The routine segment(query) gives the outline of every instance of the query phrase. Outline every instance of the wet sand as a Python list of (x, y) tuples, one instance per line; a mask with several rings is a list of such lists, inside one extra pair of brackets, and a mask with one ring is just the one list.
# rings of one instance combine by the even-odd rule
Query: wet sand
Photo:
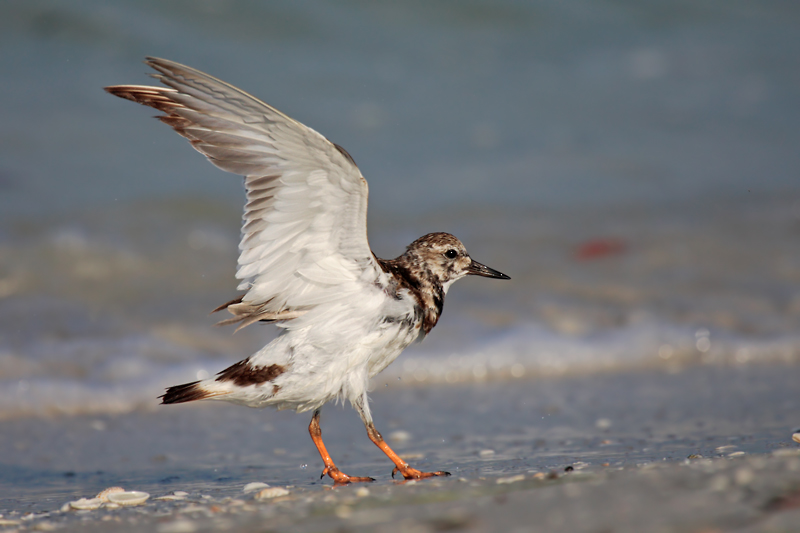
[[(329, 529), (438, 530), (603, 531), (790, 530), (799, 524), (800, 446), (790, 440), (798, 421), (798, 366), (756, 365), (733, 367), (694, 367), (671, 373), (654, 371), (433, 387), (377, 386), (372, 395), (376, 422), (391, 445), (415, 467), (451, 471), (452, 477), (405, 484), (390, 479), (391, 464), (369, 441), (352, 409), (330, 406), (323, 410), (323, 435), (339, 467), (347, 473), (376, 477), (376, 483), (333, 488), (329, 479), (320, 480), (321, 462), (306, 432), (309, 415), (214, 404), (157, 407), (121, 415), (10, 419), (0, 423), (0, 531), (56, 528), (102, 530), (206, 531), (234, 527), (250, 531), (288, 527), (299, 532)], [(114, 485), (147, 492), (152, 496), (142, 507), (86, 511), (62, 510), (64, 504)], [(253, 481), (288, 489), (288, 495), (261, 501), (242, 489)], [(188, 493), (180, 500), (158, 500), (177, 491)]]

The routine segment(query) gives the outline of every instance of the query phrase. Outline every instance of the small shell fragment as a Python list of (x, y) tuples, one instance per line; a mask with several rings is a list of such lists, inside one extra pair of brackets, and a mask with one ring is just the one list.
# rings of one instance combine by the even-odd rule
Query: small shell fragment
[(793, 441), (797, 443), (800, 443), (800, 431), (793, 433), (792, 438)]
[(108, 495), (114, 493), (120, 493), (125, 492), (125, 489), (121, 487), (111, 487), (104, 490), (97, 494), (96, 498), (104, 502), (109, 502)]
[(519, 482), (525, 480), (525, 475), (523, 474), (516, 475), (507, 477), (503, 477), (496, 479), (496, 484), (509, 484)]
[(150, 496), (148, 493), (139, 491), (128, 491), (124, 492), (117, 492), (108, 494), (108, 501), (124, 506), (135, 506), (144, 503)]
[(100, 508), (104, 502), (98, 498), (86, 499), (88, 498), (83, 498), (69, 503), (70, 507), (77, 510), (92, 510)]
[(159, 500), (170, 501), (181, 501), (186, 499), (185, 493), (183, 494), (178, 494), (184, 491), (176, 491), (171, 494), (169, 494), (155, 498), (155, 499)]
[(243, 491), (245, 494), (257, 491), (269, 487), (269, 485), (265, 483), (261, 482), (251, 482), (244, 486)]
[(156, 500), (176, 501), (185, 500), (189, 493), (184, 491), (176, 490), (178, 491), (174, 491), (170, 494), (155, 498)]
[(289, 494), (289, 491), (284, 488), (280, 487), (271, 487), (269, 488), (265, 488), (258, 492), (255, 496), (255, 500), (265, 500), (287, 495)]

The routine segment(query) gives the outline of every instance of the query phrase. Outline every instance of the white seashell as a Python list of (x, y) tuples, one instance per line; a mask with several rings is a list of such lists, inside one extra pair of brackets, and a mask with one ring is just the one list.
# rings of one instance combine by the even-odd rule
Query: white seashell
[(104, 502), (109, 502), (108, 494), (125, 492), (125, 489), (121, 487), (111, 487), (106, 489), (98, 493), (96, 497)]
[(104, 502), (98, 498), (87, 499), (85, 498), (80, 499), (69, 503), (70, 507), (77, 510), (91, 510), (98, 509)]
[(248, 493), (263, 489), (269, 487), (269, 485), (265, 483), (261, 482), (251, 482), (244, 486), (243, 491), (244, 493)]
[(265, 500), (287, 495), (289, 494), (289, 491), (284, 488), (280, 487), (271, 487), (269, 488), (265, 488), (258, 492), (255, 496), (255, 500)]
[(124, 506), (132, 506), (142, 504), (151, 496), (147, 492), (134, 491), (128, 491), (124, 492), (119, 492), (108, 494), (108, 501)]
[(800, 443), (800, 432), (794, 432), (792, 436), (792, 440), (797, 443)]
[(104, 510), (105, 509), (117, 509), (121, 507), (119, 504), (111, 502), (108, 502), (103, 505)]

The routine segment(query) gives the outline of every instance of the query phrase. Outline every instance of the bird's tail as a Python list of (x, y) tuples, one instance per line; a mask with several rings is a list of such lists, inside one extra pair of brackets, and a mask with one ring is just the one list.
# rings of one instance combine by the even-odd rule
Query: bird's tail
[(273, 382), (287, 370), (287, 366), (275, 364), (261, 366), (252, 364), (249, 357), (232, 365), (220, 372), (216, 377), (175, 386), (169, 387), (164, 395), (160, 396), (163, 404), (183, 403), (200, 400), (222, 397), (233, 394), (233, 396), (225, 399), (235, 402), (236, 393), (250, 386), (262, 386), (268, 383), (272, 383), (271, 397), (278, 393), (280, 387)]
[(200, 381), (196, 381), (190, 383), (169, 387), (164, 395), (160, 396), (162, 400), (162, 404), (182, 403), (210, 398), (219, 395), (205, 389)]

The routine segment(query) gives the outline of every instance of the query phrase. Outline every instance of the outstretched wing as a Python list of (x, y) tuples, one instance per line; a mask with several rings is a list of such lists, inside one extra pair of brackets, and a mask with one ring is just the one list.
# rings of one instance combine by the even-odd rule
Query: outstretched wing
[(247, 201), (244, 213), (237, 278), (243, 280), (239, 288), (247, 291), (243, 296), (218, 308), (227, 308), (236, 316), (225, 323), (241, 322), (240, 328), (258, 320), (290, 320), (320, 304), (344, 298), (358, 286), (366, 271), (380, 271), (368, 244), (366, 226), (368, 189), (366, 181), (347, 152), (316, 132), (239, 89), (201, 72), (168, 60), (149, 58), (145, 62), (159, 72), (153, 75), (167, 88), (129, 85), (106, 87), (109, 93), (155, 108), (164, 113), (159, 118), (185, 137), (216, 166), (228, 172), (244, 175)]

